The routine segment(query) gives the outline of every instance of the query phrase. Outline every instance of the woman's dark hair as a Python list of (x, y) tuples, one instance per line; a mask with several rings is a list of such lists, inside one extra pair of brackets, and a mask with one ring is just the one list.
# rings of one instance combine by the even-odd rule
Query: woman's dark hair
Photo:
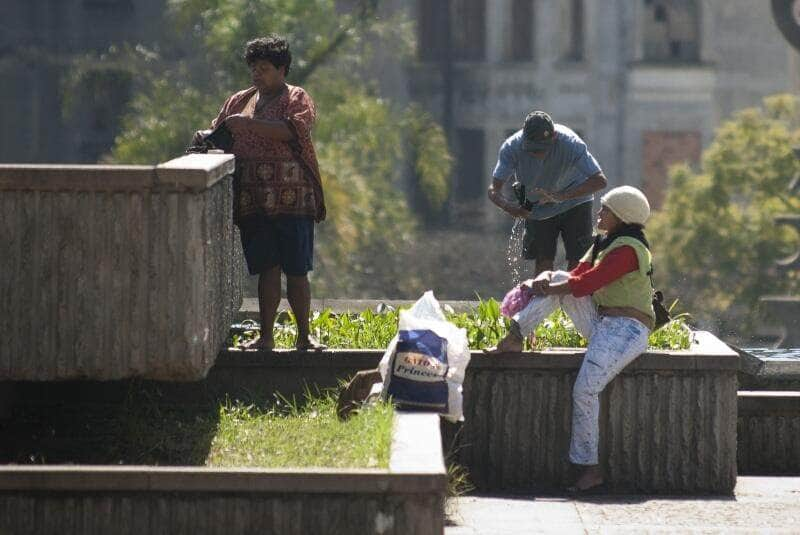
[(285, 75), (289, 74), (292, 58), (288, 43), (285, 38), (271, 33), (269, 36), (255, 39), (247, 42), (245, 47), (244, 58), (247, 64), (250, 65), (260, 60), (267, 60), (276, 68), (285, 67)]

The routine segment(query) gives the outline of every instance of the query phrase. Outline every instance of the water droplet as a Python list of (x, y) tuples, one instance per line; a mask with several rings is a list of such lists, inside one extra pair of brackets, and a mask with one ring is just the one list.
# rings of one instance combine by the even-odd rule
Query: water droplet
[(525, 269), (523, 254), (524, 219), (519, 218), (515, 218), (513, 227), (512, 227), (508, 242), (506, 254), (506, 260), (511, 276), (510, 287), (516, 286), (522, 282)]

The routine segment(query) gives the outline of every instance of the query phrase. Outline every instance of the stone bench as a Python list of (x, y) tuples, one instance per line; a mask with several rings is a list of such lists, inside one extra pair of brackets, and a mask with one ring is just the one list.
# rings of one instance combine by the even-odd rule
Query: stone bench
[[(651, 351), (642, 355), (608, 386), (601, 398), (601, 456), (611, 489), (616, 492), (699, 494), (732, 494), (736, 479), (737, 374), (739, 367), (739, 355), (708, 332), (697, 332), (690, 351)], [(551, 492), (571, 483), (567, 458), (570, 431), (572, 387), (583, 357), (583, 349), (557, 349), (491, 357), (473, 351), (464, 386), (464, 424), (444, 424), (445, 447), (452, 450), (452, 460), (468, 469), (471, 481), (480, 492)], [(222, 393), (272, 391), (301, 397), (306, 386), (331, 387), (358, 370), (376, 367), (383, 350), (331, 350), (315, 354), (223, 350), (204, 387), (218, 396)]]
[[(600, 457), (611, 492), (699, 494), (732, 494), (736, 482), (737, 354), (708, 332), (696, 332), (692, 349), (685, 351), (650, 351), (640, 356), (609, 384), (601, 396), (601, 423)], [(465, 423), (446, 428), (445, 445), (452, 444), (453, 460), (469, 469), (471, 482), (482, 492), (548, 492), (572, 483), (567, 456), (571, 429), (572, 387), (583, 357), (583, 350), (497, 356), (473, 355), (464, 385), (465, 397)]]
[[(611, 491), (631, 493), (730, 494), (736, 483), (738, 355), (709, 333), (697, 332), (690, 351), (651, 351), (642, 355), (607, 386), (602, 398), (600, 457), (606, 471)], [(444, 447), (452, 451), (451, 460), (465, 467), (479, 492), (504, 493), (551, 493), (571, 482), (567, 457), (570, 430), (572, 386), (584, 353), (579, 349), (556, 349), (491, 357), (474, 351), (464, 385), (465, 423), (443, 425)], [(222, 350), (205, 380), (194, 383), (157, 383), (152, 386), (177, 403), (195, 403), (204, 399), (271, 397), (273, 392), (301, 398), (307, 389), (335, 387), (358, 370), (376, 367), (383, 350), (331, 350), (315, 353)], [(68, 384), (47, 386), (29, 383), (20, 389), (20, 404), (101, 400), (111, 396), (124, 397), (125, 388), (114, 383), (89, 382), (70, 389)]]
[(738, 469), (740, 473), (751, 475), (800, 475), (800, 391), (740, 391), (738, 395)]
[(196, 380), (204, 377), (214, 362), (241, 301), (241, 256), (237, 230), (232, 224), (232, 176), (234, 161), (231, 155), (189, 155), (155, 166), (54, 165), (0, 165), (0, 319), (0, 381), (47, 381), (85, 378), (103, 380), (138, 377), (166, 380)]
[(139, 534), (147, 533), (186, 534), (280, 533), (288, 535), (314, 533), (344, 534), (361, 533), (436, 535), (444, 532), (444, 509), (447, 480), (437, 415), (395, 413), (389, 469), (351, 469), (311, 468), (285, 469), (125, 466), (0, 466), (0, 533), (31, 534), (47, 533), (76, 534), (92, 533)]

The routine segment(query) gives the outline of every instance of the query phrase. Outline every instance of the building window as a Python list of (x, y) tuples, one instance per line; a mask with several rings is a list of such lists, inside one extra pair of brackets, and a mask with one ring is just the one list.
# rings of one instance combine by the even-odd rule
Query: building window
[(453, 48), (453, 56), (455, 60), (476, 61), (483, 61), (485, 57), (485, 34), (486, 0), (450, 0), (451, 29)]
[(654, 21), (658, 23), (668, 23), (665, 7), (661, 4), (657, 4), (654, 9)]
[(569, 25), (569, 45), (566, 55), (566, 59), (573, 61), (582, 61), (584, 58), (584, 0), (570, 0)]
[(448, 23), (448, 1), (442, 1), (418, 0), (418, 32), (419, 58), (424, 61), (439, 61), (445, 57), (447, 44), (446, 39), (446, 34), (443, 30)]
[(512, 0), (511, 21), (511, 36), (510, 59), (516, 61), (528, 61), (533, 59), (534, 55), (533, 35), (534, 21), (534, 9), (533, 0)]
[(458, 129), (456, 133), (458, 147), (457, 162), (457, 172), (454, 196), (456, 200), (463, 201), (480, 199), (485, 195), (487, 178), (484, 166), (484, 131), (480, 129)]
[(133, 82), (132, 75), (128, 70), (108, 68), (110, 69), (92, 69), (84, 72), (76, 89), (79, 102), (83, 103), (79, 114), (76, 119), (79, 140), (78, 149), (81, 161), (94, 162), (110, 149), (114, 139), (119, 131), (121, 118), (120, 110), (124, 110), (131, 97)]
[(642, 32), (643, 38), (643, 60), (659, 62), (694, 62), (699, 61), (699, 26), (700, 18), (699, 7), (696, 0), (643, 0)]
[(648, 199), (652, 208), (657, 210), (661, 207), (666, 196), (669, 170), (672, 165), (683, 163), (694, 165), (699, 163), (702, 149), (700, 132), (694, 131), (644, 131), (642, 135), (642, 188)]
[(485, 38), (486, 0), (418, 0), (418, 30), (419, 58), (424, 61), (439, 61), (450, 57), (455, 60), (472, 61), (483, 61), (485, 57)]

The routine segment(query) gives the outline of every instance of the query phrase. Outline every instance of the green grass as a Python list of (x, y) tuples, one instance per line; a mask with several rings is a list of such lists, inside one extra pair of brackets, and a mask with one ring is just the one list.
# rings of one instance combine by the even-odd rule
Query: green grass
[(289, 402), (281, 397), (243, 401), (199, 400), (199, 405), (176, 405), (155, 386), (132, 381), (129, 394), (121, 403), (78, 404), (20, 407), (12, 419), (0, 422), (0, 463), (41, 464), (105, 464), (122, 465), (246, 467), (330, 467), (387, 468), (389, 459), (393, 411), (391, 404), (380, 403), (359, 412), (346, 422), (339, 422), (335, 413), (335, 393), (331, 391)]
[[(329, 308), (321, 312), (313, 312), (310, 325), (312, 332), (321, 342), (332, 348), (353, 349), (384, 349), (396, 334), (399, 316), (398, 311), (391, 309), (378, 313), (368, 310), (355, 314), (335, 314)], [(476, 350), (494, 346), (507, 332), (509, 320), (501, 315), (499, 303), (493, 299), (478, 302), (478, 306), (464, 313), (445, 312), (448, 320), (466, 329), (470, 348)], [(558, 309), (535, 329), (536, 341), (534, 349), (542, 349), (550, 347), (586, 347), (586, 342), (577, 332), (568, 316)], [(650, 334), (649, 346), (654, 349), (688, 349), (690, 341), (690, 331), (686, 323), (688, 315), (682, 314), (661, 329)], [(297, 333), (292, 312), (279, 314), (274, 333), (277, 348), (292, 348)], [(258, 334), (258, 328), (239, 334), (233, 334), (228, 344), (232, 347), (237, 347)]]
[(219, 423), (207, 460), (207, 465), (220, 467), (241, 466), (272, 468), (295, 467), (329, 467), (388, 468), (390, 451), (393, 409), (391, 404), (381, 402), (362, 410), (345, 422), (338, 421), (336, 414), (336, 400), (332, 395), (316, 398), (309, 398), (303, 406), (290, 402), (265, 410), (253, 406), (236, 403), (220, 407)]

